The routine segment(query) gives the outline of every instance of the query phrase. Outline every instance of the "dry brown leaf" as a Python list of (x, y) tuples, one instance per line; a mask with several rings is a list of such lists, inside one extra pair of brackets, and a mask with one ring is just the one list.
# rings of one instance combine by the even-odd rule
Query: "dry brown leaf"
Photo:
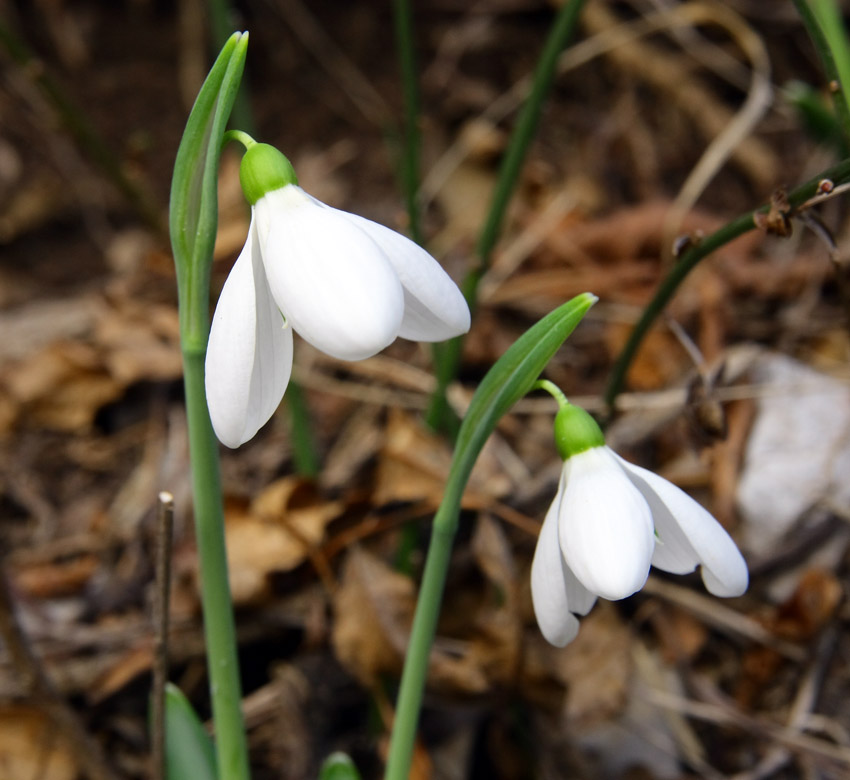
[[(510, 548), (498, 523), (488, 518), (479, 523), (473, 542), (476, 557), (495, 587), (479, 592), (445, 595), (441, 625), (451, 636), (437, 635), (430, 657), (428, 680), (433, 689), (456, 694), (480, 694), (491, 690), (495, 684), (508, 685), (514, 682), (519, 664), (521, 626), (513, 565)], [(414, 584), (379, 559), (359, 550), (350, 554), (336, 601), (335, 646), (340, 657), (361, 679), (374, 680), (381, 671), (388, 672), (399, 666), (407, 644), (414, 603)]]
[(322, 541), (327, 524), (341, 512), (341, 502), (328, 502), (318, 497), (308, 483), (297, 477), (285, 477), (273, 483), (258, 495), (247, 510), (230, 507), (226, 517), (226, 539), (230, 569), (230, 581), (234, 603), (240, 605), (256, 602), (269, 594), (268, 574), (287, 571), (299, 566)]
[[(389, 414), (385, 434), (385, 441), (378, 465), (373, 500), (377, 506), (394, 501), (410, 501), (429, 500), (436, 508), (442, 499), (452, 457), (451, 448), (443, 438), (427, 430), (418, 418), (394, 408)], [(485, 446), (476, 464), (470, 479), (470, 491), (495, 500), (503, 496), (511, 489), (510, 481), (501, 472), (489, 448)]]
[(390, 411), (385, 431), (385, 440), (378, 464), (373, 501), (378, 506), (395, 501), (411, 501), (428, 499), (436, 506), (441, 500), (451, 460), (451, 452), (444, 440), (425, 429), (418, 420), (400, 410), (395, 409)]
[(88, 582), (99, 566), (98, 556), (91, 554), (85, 554), (61, 561), (40, 562), (24, 565), (13, 571), (13, 580), (18, 591), (30, 597), (40, 599), (63, 597), (79, 592)]
[(110, 375), (125, 387), (140, 380), (151, 381), (172, 380), (182, 376), (182, 362), (179, 344), (179, 325), (177, 312), (172, 306), (143, 305), (125, 301), (121, 306), (107, 311), (99, 320), (92, 337), (94, 342), (103, 353), (103, 361)]
[(363, 465), (377, 453), (380, 448), (383, 437), (383, 427), (380, 420), (382, 410), (377, 406), (364, 405), (353, 411), (336, 438), (332, 448), (325, 458), (323, 469), (319, 477), (321, 485), (326, 489), (342, 488), (352, 483), (355, 475)]
[(18, 408), (18, 415), (22, 410), (28, 414), (30, 422), (53, 430), (73, 431), (87, 428), (103, 405), (118, 398), (124, 390), (121, 384), (107, 374), (94, 348), (80, 342), (57, 342), (21, 361), (3, 368), (7, 392)]
[[(635, 391), (654, 390), (667, 387), (685, 374), (691, 365), (689, 358), (675, 337), (669, 331), (656, 329), (648, 333), (630, 368), (628, 375), (628, 384)], [(632, 330), (631, 325), (611, 322), (606, 329), (606, 338), (609, 355), (613, 358), (620, 354)]]
[(514, 681), (519, 667), (522, 638), (522, 619), (519, 608), (517, 574), (510, 545), (501, 525), (486, 513), (481, 513), (470, 545), (478, 565), (494, 588), (490, 603), (483, 608), (476, 621), (476, 632), (470, 652), (491, 682), (507, 686)]
[(341, 663), (358, 679), (367, 686), (375, 684), (383, 673), (398, 674), (401, 668), (402, 654), (406, 646), (415, 603), (414, 584), (409, 578), (395, 571), (379, 558), (355, 546), (347, 555), (342, 571), (340, 584), (333, 602), (335, 617), (333, 624), (332, 641), (335, 652)]
[(796, 641), (808, 640), (829, 622), (843, 597), (842, 584), (833, 573), (813, 568), (802, 575), (794, 592), (778, 609), (776, 615), (769, 623), (771, 630), (778, 636)]
[(456, 246), (465, 242), (471, 244), (484, 222), (492, 193), (495, 179), (494, 167), (466, 160), (452, 172), (440, 190), (438, 197), (438, 203), (446, 217), (446, 226), (431, 242), (438, 256), (445, 254)]
[(615, 607), (607, 602), (598, 602), (588, 616), (581, 619), (581, 627), (577, 638), (564, 649), (555, 648), (545, 642), (536, 627), (525, 649), (522, 686), (532, 695), (548, 703), (549, 708), (562, 709), (566, 722), (576, 728), (583, 728), (612, 719), (621, 714), (627, 702), (628, 689), (633, 667), (632, 638), (629, 628), (620, 618)]
[[(473, 540), (474, 553), (479, 565), (493, 586), (480, 591), (447, 594), (443, 604), (442, 629), (452, 636), (439, 635), (435, 638), (428, 671), (429, 686), (448, 693), (482, 694), (497, 685), (510, 685), (515, 681), (519, 664), (522, 628), (515, 572), (510, 547), (499, 524), (488, 517), (479, 522)], [(406, 649), (415, 601), (415, 586), (408, 578), (397, 573), (379, 558), (356, 548), (349, 555), (343, 568), (342, 580), (335, 599), (334, 645), (339, 658), (358, 678), (368, 683), (377, 679), (380, 673), (397, 671)]]
[(567, 686), (566, 715), (568, 722), (584, 725), (607, 720), (620, 713), (625, 705), (629, 683), (632, 673), (631, 633), (628, 626), (621, 620), (614, 605), (600, 602), (582, 622), (579, 635), (561, 656), (561, 662), (558, 667), (558, 674)]
[(454, 640), (442, 640), (438, 637), (435, 641), (429, 665), (429, 682), (435, 689), (449, 693), (471, 695), (482, 694), (492, 689), (492, 685), (484, 667), (485, 659), (481, 650), (482, 644), (474, 642), (465, 642)]
[[(775, 636), (796, 641), (811, 640), (833, 617), (843, 596), (843, 589), (839, 580), (831, 572), (815, 569), (805, 571), (800, 578), (795, 590), (788, 599), (761, 619), (764, 624)], [(777, 672), (786, 664), (786, 660), (772, 648), (759, 646), (748, 649), (742, 660), (742, 674), (735, 693), (737, 701), (749, 705), (765, 687), (775, 680)]]
[[(176, 310), (169, 306), (144, 305), (129, 301), (107, 304), (101, 299), (88, 296), (63, 309), (52, 306), (46, 308), (26, 307), (11, 324), (31, 348), (23, 352), (7, 349), (8, 358), (0, 363), (4, 380), (0, 404), (0, 431), (7, 431), (24, 413), (32, 424), (60, 431), (81, 431), (90, 427), (97, 413), (104, 405), (121, 397), (128, 386), (141, 380), (156, 381), (177, 379), (182, 371)], [(58, 322), (68, 324), (77, 339), (73, 341), (44, 323), (51, 313), (56, 314)]]
[(709, 632), (705, 624), (688, 613), (680, 609), (666, 607), (658, 609), (657, 614), (653, 615), (653, 622), (656, 628), (660, 641), (660, 652), (665, 661), (670, 664), (694, 659), (703, 648), (709, 637)]
[(81, 336), (90, 331), (97, 318), (102, 314), (105, 304), (101, 296), (91, 295), (82, 295), (78, 297), (35, 301), (0, 313), (0, 331), (4, 336), (0, 344), (0, 365), (23, 358), (51, 343)]
[(49, 719), (37, 709), (22, 707), (5, 707), (0, 710), (0, 776), (10, 779), (37, 778), (41, 780), (74, 780), (79, 776), (72, 750)]
[(122, 689), (136, 678), (150, 670), (152, 665), (154, 655), (152, 643), (146, 642), (141, 645), (133, 648), (121, 654), (93, 683), (87, 691), (87, 699), (93, 705), (102, 701)]

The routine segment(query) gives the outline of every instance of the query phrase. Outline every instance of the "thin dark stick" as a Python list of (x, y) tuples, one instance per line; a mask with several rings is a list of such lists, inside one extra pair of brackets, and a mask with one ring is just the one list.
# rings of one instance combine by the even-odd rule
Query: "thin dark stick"
[(21, 628), (16, 615), (12, 593), (5, 571), (0, 569), (0, 637), (5, 645), (13, 668), (21, 685), (49, 717), (58, 731), (63, 735), (73, 753), (78, 766), (89, 780), (117, 780), (108, 764), (99, 743), (90, 736), (80, 723), (78, 714), (62, 699), (48, 678)]
[(165, 724), (165, 687), (168, 675), (168, 642), (171, 571), (170, 567), (172, 550), (174, 500), (171, 493), (163, 491), (158, 495), (155, 577), (156, 588), (153, 608), (155, 629), (152, 704), (152, 744), (153, 780), (166, 780)]

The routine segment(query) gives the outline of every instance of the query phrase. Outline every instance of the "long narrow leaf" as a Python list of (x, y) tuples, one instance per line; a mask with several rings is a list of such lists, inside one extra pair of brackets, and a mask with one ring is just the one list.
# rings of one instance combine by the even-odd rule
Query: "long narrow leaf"
[(171, 241), (177, 270), (180, 298), (181, 328), (185, 337), (199, 344), (205, 341), (208, 312), (197, 309), (208, 305), (209, 265), (211, 261), (217, 227), (217, 180), (220, 150), (225, 129), (244, 68), (248, 39), (248, 34), (234, 33), (225, 45), (204, 82), (189, 117), (177, 154), (172, 182), (169, 215)]
[(551, 358), (598, 298), (590, 293), (583, 293), (564, 304), (534, 325), (513, 344), (488, 372), (475, 393), (460, 429), (444, 496), (434, 520), (433, 529), (402, 677), (385, 776), (386, 780), (407, 780), (410, 774), (413, 747), (424, 688), (430, 650), (432, 645), (459, 515), (461, 498), (474, 464), (484, 444), (500, 419), (512, 405), (529, 391)]
[(189, 702), (179, 688), (169, 683), (166, 687), (166, 772), (167, 780), (217, 780), (215, 752), (212, 740)]
[(462, 423), (458, 436), (447, 488), (447, 495), (459, 490), (455, 497), (459, 505), (460, 496), (482, 447), (500, 419), (515, 402), (527, 394), (549, 361), (597, 299), (592, 293), (582, 293), (552, 312), (523, 334), (505, 353), (489, 371), (477, 389)]
[(328, 756), (321, 766), (319, 774), (319, 780), (361, 780), (361, 776), (352, 759), (344, 753), (340, 752), (335, 752)]

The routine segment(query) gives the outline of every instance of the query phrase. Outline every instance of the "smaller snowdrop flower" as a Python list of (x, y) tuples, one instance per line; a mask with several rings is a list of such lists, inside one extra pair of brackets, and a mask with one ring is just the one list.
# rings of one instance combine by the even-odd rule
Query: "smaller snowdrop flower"
[(240, 168), (240, 182), (253, 210), (248, 238), (222, 290), (212, 322), (206, 358), (206, 394), (213, 427), (221, 443), (234, 448), (251, 439), (278, 407), (290, 378), (293, 353), (293, 330), (323, 352), (342, 360), (360, 360), (378, 353), (399, 337), (422, 341), (442, 341), (467, 332), (471, 315), (462, 293), (433, 257), (415, 243), (388, 228), (361, 217), (326, 206), (299, 188), (292, 165), (276, 148), (249, 140)]
[(626, 462), (607, 447), (601, 429), (587, 412), (568, 403), (558, 389), (548, 381), (537, 384), (556, 396), (561, 407), (555, 419), (555, 441), (564, 462), (557, 494), (543, 522), (532, 565), (531, 584), (534, 612), (543, 635), (551, 644), (562, 647), (574, 639), (579, 629), (578, 615), (586, 615), (600, 596), (613, 601), (630, 596), (644, 586), (651, 566), (679, 575), (694, 571), (699, 565), (705, 586), (715, 596), (727, 597), (740, 596), (748, 586), (748, 573), (745, 561), (729, 535), (709, 512), (675, 485), (647, 470)]

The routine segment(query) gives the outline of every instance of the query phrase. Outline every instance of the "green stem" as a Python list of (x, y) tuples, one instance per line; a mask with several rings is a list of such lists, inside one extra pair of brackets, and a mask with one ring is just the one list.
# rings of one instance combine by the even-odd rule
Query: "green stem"
[(184, 376), (194, 500), (195, 529), (201, 570), (200, 578), (213, 716), (216, 729), (215, 739), (220, 780), (248, 780), (250, 776), (246, 738), (241, 709), (241, 690), (235, 629), (228, 575), (217, 442), (210, 422), (204, 386), (205, 339), (200, 345), (184, 343)]
[(413, 37), (413, 18), (409, 0), (393, 0), (393, 7), (397, 48), (401, 72), (404, 107), (403, 140), (401, 162), (401, 176), (409, 223), (409, 233), (417, 244), (422, 244), (421, 228), (418, 201), (418, 194), (420, 174), (419, 167), (421, 136), (419, 123), (420, 105)]
[(557, 402), (560, 409), (570, 405), (568, 399), (559, 387), (549, 380), (539, 380), (533, 385), (532, 389), (539, 389), (548, 392)]
[(246, 151), (257, 143), (253, 137), (248, 133), (244, 131), (236, 129), (230, 129), (224, 133), (222, 143), (222, 150), (229, 142), (235, 142), (241, 144)]
[(310, 420), (310, 415), (304, 392), (300, 385), (290, 380), (285, 396), (285, 404), (289, 413), (290, 429), (294, 465), (298, 475), (313, 479), (318, 475), (320, 468), (320, 462), (316, 450)]
[(433, 528), (402, 676), (385, 775), (385, 780), (408, 780), (428, 668), (428, 661), (434, 638), (459, 515), (460, 496), (464, 485), (451, 477), (443, 501), (434, 519)]
[(824, 71), (829, 82), (834, 82), (839, 88), (831, 90), (845, 142), (850, 144), (850, 112), (847, 93), (850, 88), (850, 58), (848, 58), (847, 39), (838, 11), (834, 3), (815, 0), (810, 4), (809, 0), (792, 0), (819, 54)]
[[(657, 318), (685, 278), (707, 255), (753, 229), (755, 211), (751, 211), (729, 223), (687, 251), (679, 258), (671, 271), (661, 284), (631, 333), (627, 342), (613, 366), (605, 397), (610, 414), (617, 396), (621, 392), (627, 372), (644, 338)], [(792, 211), (817, 193), (819, 181), (829, 179), (836, 185), (850, 181), (850, 160), (845, 160), (798, 188), (787, 197)], [(755, 210), (764, 213), (768, 212), (768, 206)]]
[[(470, 309), (474, 312), (479, 282), (490, 265), (491, 255), (500, 235), (505, 213), (515, 189), (527, 152), (536, 132), (545, 99), (553, 82), (559, 56), (573, 32), (586, 0), (566, 0), (560, 8), (548, 36), (536, 68), (530, 93), (520, 112), (501, 166), (488, 213), (477, 244), (477, 266), (470, 271), (463, 283), (462, 288)], [(457, 377), (463, 341), (462, 335), (437, 351), (437, 386), (426, 414), (426, 422), (434, 429), (446, 429), (447, 415), (450, 411), (445, 395), (449, 384)]]

